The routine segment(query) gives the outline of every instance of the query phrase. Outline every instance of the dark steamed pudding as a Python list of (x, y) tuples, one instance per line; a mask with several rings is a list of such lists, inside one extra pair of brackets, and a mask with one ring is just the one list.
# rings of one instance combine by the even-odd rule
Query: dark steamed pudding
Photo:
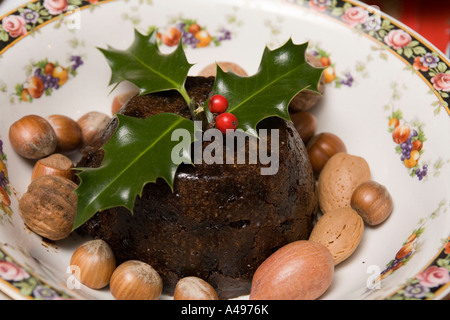
[[(276, 175), (261, 175), (261, 164), (212, 164), (180, 165), (176, 174), (173, 193), (165, 181), (145, 185), (142, 197), (136, 199), (133, 215), (123, 207), (112, 208), (98, 213), (81, 227), (80, 231), (104, 240), (110, 245), (115, 254), (118, 263), (132, 259), (141, 260), (151, 265), (162, 276), (165, 293), (172, 294), (176, 283), (181, 277), (196, 276), (208, 281), (217, 291), (220, 299), (232, 298), (249, 293), (253, 274), (259, 265), (274, 251), (286, 244), (301, 239), (308, 239), (317, 210), (314, 188), (314, 178), (305, 147), (298, 133), (291, 123), (278, 118), (268, 118), (261, 122), (257, 128), (279, 129), (279, 167)], [(154, 94), (134, 97), (120, 110), (120, 114), (142, 118), (163, 112), (173, 112), (190, 119), (190, 113), (183, 98), (175, 90)], [(85, 149), (85, 153), (78, 167), (98, 167), (103, 159), (103, 151), (99, 148), (109, 139), (117, 125), (117, 121), (113, 119), (106, 130), (93, 145)], [(185, 86), (191, 98), (200, 103), (206, 101), (212, 89), (214, 78), (189, 77)]]

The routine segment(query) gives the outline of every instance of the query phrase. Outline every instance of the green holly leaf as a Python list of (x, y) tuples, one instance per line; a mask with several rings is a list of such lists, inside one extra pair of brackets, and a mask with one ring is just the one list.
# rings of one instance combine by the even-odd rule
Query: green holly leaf
[(126, 50), (119, 50), (109, 47), (108, 50), (99, 48), (107, 60), (112, 70), (110, 85), (119, 83), (126, 80), (137, 86), (140, 90), (140, 95), (169, 90), (177, 90), (185, 99), (189, 106), (190, 100), (184, 86), (187, 75), (192, 65), (188, 62), (180, 41), (175, 50), (169, 54), (163, 54), (158, 50), (156, 35), (156, 30), (154, 30), (148, 35), (144, 35), (135, 30), (135, 39), (132, 45)]
[[(101, 166), (97, 168), (82, 168), (78, 175), (81, 182), (76, 191), (78, 198), (77, 214), (74, 225), (75, 229), (91, 218), (95, 213), (112, 207), (123, 206), (132, 212), (136, 197), (141, 196), (144, 186), (148, 183), (154, 183), (159, 178), (163, 178), (172, 188), (178, 165), (182, 162), (190, 162), (190, 149), (187, 145), (177, 150), (180, 143), (172, 140), (172, 134), (177, 129), (186, 129), (190, 136), (190, 141), (194, 141), (194, 130), (199, 130), (192, 121), (175, 114), (164, 113), (141, 119), (128, 117), (118, 114), (118, 127), (110, 139), (103, 147), (105, 153)], [(222, 94), (228, 99), (230, 112), (238, 118), (239, 128), (256, 135), (256, 126), (263, 119), (274, 116), (290, 120), (288, 106), (293, 97), (301, 91), (307, 89), (318, 92), (317, 86), (323, 69), (314, 68), (306, 62), (305, 56), (307, 44), (295, 45), (290, 39), (283, 47), (272, 51), (266, 48), (258, 72), (251, 77), (240, 77), (232, 73), (225, 73), (219, 67), (213, 91), (217, 94)], [(193, 104), (184, 86), (190, 66), (180, 43), (171, 54), (162, 55), (157, 46), (155, 30), (146, 36), (136, 31), (134, 43), (127, 50), (101, 49), (112, 70), (110, 84), (117, 84), (123, 81), (129, 81), (139, 87), (141, 95), (168, 90), (177, 90), (185, 99), (195, 120)], [(173, 161), (172, 156), (175, 150), (185, 152), (178, 156), (179, 162)]]
[(190, 141), (194, 141), (194, 130), (198, 130), (192, 121), (176, 114), (164, 113), (142, 119), (125, 116), (117, 114), (119, 125), (110, 139), (103, 147), (105, 154), (101, 166), (97, 168), (78, 168), (82, 171), (78, 175), (81, 181), (80, 185), (75, 191), (78, 197), (77, 212), (74, 225), (74, 230), (91, 218), (95, 213), (112, 207), (123, 206), (127, 208), (132, 212), (136, 196), (141, 196), (143, 187), (148, 183), (156, 182), (157, 178), (163, 178), (172, 188), (176, 171), (181, 162), (191, 163), (190, 154), (182, 151), (190, 150), (189, 146), (179, 149), (181, 151), (177, 155), (179, 163), (172, 161), (172, 153), (181, 142), (172, 140), (172, 134), (177, 129), (183, 129), (190, 133)]
[(241, 77), (231, 72), (225, 72), (217, 66), (217, 74), (213, 93), (223, 95), (228, 99), (229, 107), (227, 111), (234, 114), (238, 120), (238, 128), (243, 130), (250, 134), (257, 136), (256, 129), (257, 124), (263, 119), (274, 116), (290, 120), (288, 109), (289, 104), (293, 97), (306, 88), (318, 93), (318, 85), (323, 69), (316, 68), (307, 63), (305, 55), (308, 43), (296, 45), (290, 39), (284, 46), (272, 51), (266, 48), (263, 54), (259, 68), (255, 75), (247, 77)]

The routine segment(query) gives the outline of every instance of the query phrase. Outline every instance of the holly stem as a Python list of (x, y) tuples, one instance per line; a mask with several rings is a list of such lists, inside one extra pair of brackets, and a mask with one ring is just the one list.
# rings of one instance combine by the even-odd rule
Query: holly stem
[(200, 106), (196, 107), (196, 104), (194, 100), (190, 98), (185, 88), (183, 87), (182, 87), (178, 90), (186, 102), (189, 108), (192, 118), (193, 121), (202, 121), (202, 126), (204, 130), (210, 127), (210, 120), (207, 113), (204, 108), (205, 107)]

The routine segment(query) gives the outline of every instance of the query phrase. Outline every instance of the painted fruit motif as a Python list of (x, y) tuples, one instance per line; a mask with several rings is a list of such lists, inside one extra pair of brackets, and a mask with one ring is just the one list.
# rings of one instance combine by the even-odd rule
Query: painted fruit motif
[(336, 79), (336, 75), (334, 67), (330, 66), (326, 68), (323, 73), (324, 74), (324, 78), (326, 83), (330, 83), (332, 82)]
[(415, 177), (420, 181), (428, 174), (428, 163), (421, 164), (419, 163), (421, 156), (424, 152), (423, 145), (426, 140), (425, 135), (422, 129), (422, 124), (415, 122), (410, 124), (405, 122), (402, 118), (403, 116), (400, 110), (392, 111), (388, 124), (389, 128), (388, 131), (392, 133), (392, 138), (396, 145), (396, 152), (400, 155), (400, 159), (405, 167), (410, 170), (410, 176)]
[(174, 27), (170, 27), (161, 34), (161, 39), (164, 44), (168, 46), (177, 46), (181, 38), (181, 33), (178, 29)]
[(205, 30), (202, 30), (195, 33), (194, 37), (199, 40), (197, 47), (205, 47), (209, 45), (211, 41), (212, 38), (210, 34)]
[(44, 92), (44, 85), (41, 79), (35, 76), (33, 76), (29, 79), (28, 86), (28, 92), (31, 97), (36, 98), (40, 98)]
[(49, 62), (48, 59), (44, 59), (30, 65), (28, 68), (32, 70), (28, 81), (24, 83), (20, 83), (16, 85), (16, 91), (15, 95), (19, 98), (18, 101), (30, 102), (43, 96), (50, 96), (53, 91), (58, 89), (66, 83), (69, 79), (69, 78), (77, 75), (77, 69), (84, 63), (81, 57), (73, 55), (68, 59), (74, 63), (69, 66), (63, 66), (56, 62)]
[(396, 126), (393, 132), (392, 136), (395, 143), (400, 144), (406, 142), (410, 136), (411, 130), (410, 126), (403, 124)]
[(59, 78), (58, 85), (60, 86), (64, 84), (65, 84), (68, 79), (68, 73), (67, 69), (61, 66), (58, 66), (53, 69), (52, 76), (55, 78)]
[(178, 45), (181, 40), (184, 47), (203, 48), (213, 45), (218, 46), (224, 41), (231, 40), (231, 31), (223, 27), (218, 30), (217, 34), (213, 34), (208, 30), (206, 26), (200, 24), (194, 19), (182, 18), (181, 16), (176, 22), (172, 22), (172, 24), (163, 28), (153, 27), (161, 31), (157, 32), (157, 37), (161, 43), (167, 46), (173, 46)]
[(0, 203), (5, 207), (9, 207), (11, 205), (11, 201), (6, 191), (3, 187), (0, 187)]
[(403, 246), (397, 253), (395, 257), (395, 259), (400, 260), (404, 258), (410, 253), (411, 253), (415, 246), (415, 242), (409, 242)]

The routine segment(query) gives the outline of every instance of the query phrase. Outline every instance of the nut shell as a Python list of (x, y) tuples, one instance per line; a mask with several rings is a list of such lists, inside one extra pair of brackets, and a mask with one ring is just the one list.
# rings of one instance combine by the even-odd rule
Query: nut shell
[(62, 115), (52, 115), (46, 118), (54, 130), (56, 134), (57, 138), (57, 150), (62, 152), (67, 151), (72, 151), (76, 149), (81, 144), (82, 140), (81, 128), (76, 121), (66, 116)]
[(149, 265), (143, 262), (135, 260), (128, 260), (117, 267), (111, 276), (110, 283), (111, 294), (118, 300), (157, 300), (161, 296), (163, 285), (162, 280), (158, 273)]
[[(320, 101), (322, 97), (325, 92), (325, 79), (323, 74), (319, 81), (318, 86), (318, 90), (321, 94), (308, 90), (303, 90), (293, 98), (289, 106), (289, 110), (292, 112), (307, 111), (314, 107)], [(309, 63), (314, 67), (323, 68), (322, 64), (319, 59), (318, 59), (313, 55), (309, 53), (306, 53), (306, 58)]]
[(333, 256), (334, 264), (337, 265), (351, 256), (358, 246), (362, 238), (364, 230), (364, 223), (361, 217), (352, 208), (342, 208), (327, 213), (320, 218), (312, 230), (309, 240), (319, 243), (327, 247)]
[(305, 145), (307, 144), (309, 140), (313, 137), (317, 129), (318, 124), (316, 117), (312, 114), (308, 112), (298, 112), (290, 115), (291, 119), (296, 129), (299, 133), (301, 138)]
[(357, 186), (366, 181), (370, 180), (371, 174), (369, 166), (365, 159), (361, 157), (352, 155), (345, 153), (338, 153), (331, 157), (328, 161), (321, 172), (318, 181), (317, 188), (319, 204), (321, 211), (325, 214), (340, 208), (351, 206), (351, 198), (353, 193)]
[(38, 159), (46, 156), (54, 152), (57, 146), (57, 137), (55, 132), (49, 122), (45, 119), (36, 115), (27, 115), (12, 124), (9, 130), (9, 139), (12, 146), (17, 153), (26, 158), (31, 159)]
[(72, 230), (75, 218), (77, 205), (77, 197), (74, 191), (77, 187), (75, 183), (68, 179), (59, 176), (45, 175), (34, 180), (29, 186), (26, 193), (22, 197), (19, 202), (19, 212), (25, 224), (34, 232), (43, 237), (54, 241), (63, 239), (69, 236)]
[(45, 158), (38, 160), (35, 165), (32, 172), (31, 181), (32, 181), (41, 176), (48, 175), (55, 175), (63, 177), (73, 181), (74, 177), (74, 173), (73, 171), (74, 165), (71, 159), (62, 154), (56, 153)]
[(314, 174), (318, 176), (325, 165), (330, 158), (337, 153), (342, 152), (347, 152), (346, 147), (344, 143), (339, 137), (334, 134), (326, 132), (324, 132), (314, 136), (308, 141), (307, 146), (308, 154)]
[(139, 92), (138, 90), (132, 90), (134, 91), (130, 91), (119, 94), (115, 96), (112, 102), (111, 109), (111, 113), (114, 115), (133, 97), (140, 93)]
[(102, 134), (108, 124), (110, 120), (109, 116), (103, 113), (95, 111), (93, 111), (85, 114), (77, 120), (77, 122), (81, 129), (82, 137), (82, 147), (90, 146), (95, 140), (98, 134)]
[(83, 284), (93, 289), (99, 289), (105, 287), (109, 283), (111, 276), (115, 269), (116, 263), (114, 255), (110, 247), (105, 241), (99, 239), (89, 241), (83, 244), (76, 249), (72, 255), (70, 263), (71, 267), (78, 267), (79, 272), (75, 272), (75, 277)]
[(218, 296), (215, 290), (209, 283), (198, 277), (190, 276), (181, 279), (177, 282), (174, 293), (174, 300), (218, 300)]
[(385, 221), (391, 214), (393, 210), (393, 200), (387, 188), (377, 182), (371, 180), (361, 183), (355, 190), (352, 195), (351, 202), (351, 207), (361, 216), (365, 223), (372, 226), (378, 225)]
[[(248, 76), (247, 72), (241, 67), (235, 63), (223, 61), (221, 62), (217, 62), (217, 65), (225, 72), (232, 72), (238, 75), (243, 76)], [(200, 71), (198, 75), (201, 76), (205, 77), (216, 76), (216, 72), (217, 68), (216, 63), (208, 64), (205, 68)]]
[(250, 300), (309, 300), (316, 299), (322, 295), (331, 284), (334, 272), (334, 265), (333, 258), (329, 250), (321, 244), (313, 241), (300, 240), (291, 243), (280, 248), (261, 264), (255, 273), (253, 278), (250, 296)]

